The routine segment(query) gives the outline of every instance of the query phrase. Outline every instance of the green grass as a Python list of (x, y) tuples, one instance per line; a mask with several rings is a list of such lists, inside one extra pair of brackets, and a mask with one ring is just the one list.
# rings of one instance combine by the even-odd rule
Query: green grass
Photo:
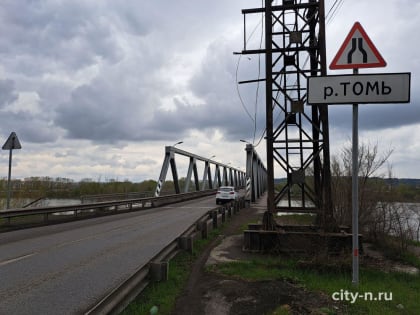
[(415, 254), (409, 252), (405, 252), (407, 253), (402, 254), (401, 260), (405, 263), (409, 265), (413, 266), (420, 270), (420, 258), (415, 255)]
[(122, 314), (140, 314), (150, 314), (150, 309), (154, 306), (158, 306), (158, 314), (170, 314), (171, 311), (176, 301), (176, 299), (180, 291), (185, 284), (188, 278), (189, 272), (188, 268), (191, 264), (192, 256), (184, 251), (174, 259), (170, 263), (169, 281), (153, 283), (148, 286), (142, 293), (140, 297), (128, 306)]
[(409, 245), (420, 247), (420, 241), (410, 240), (408, 241)]
[[(392, 301), (366, 301), (359, 299), (353, 304), (347, 301), (349, 314), (420, 314), (420, 277), (399, 273), (385, 273), (375, 270), (362, 268), (360, 271), (360, 284), (356, 288), (351, 282), (351, 274), (347, 272), (321, 272), (300, 268), (296, 260), (278, 257), (268, 257), (246, 262), (227, 263), (211, 267), (212, 271), (219, 272), (231, 276), (253, 281), (262, 280), (287, 279), (293, 280), (306, 289), (325, 292), (330, 296), (335, 292), (340, 292), (340, 290), (347, 290), (354, 293), (358, 291), (361, 295), (366, 292), (372, 292), (375, 298), (378, 293), (383, 292), (387, 294), (388, 298), (392, 292)], [(278, 312), (272, 314), (287, 314), (287, 312), (279, 306)], [(404, 306), (403, 311), (396, 307), (400, 304)]]
[(121, 314), (126, 315), (149, 315), (152, 307), (157, 305), (159, 315), (170, 314), (174, 307), (178, 296), (179, 296), (186, 284), (191, 271), (191, 267), (193, 263), (208, 244), (218, 236), (223, 226), (222, 227), (211, 231), (208, 238), (196, 240), (193, 247), (193, 253), (182, 252), (169, 262), (169, 277), (168, 281), (151, 283), (139, 296), (136, 300), (129, 305)]

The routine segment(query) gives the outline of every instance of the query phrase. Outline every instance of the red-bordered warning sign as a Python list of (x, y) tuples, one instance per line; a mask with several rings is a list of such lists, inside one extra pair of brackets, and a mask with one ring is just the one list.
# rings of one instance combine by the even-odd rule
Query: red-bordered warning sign
[(329, 67), (331, 69), (349, 69), (362, 68), (385, 67), (387, 64), (359, 22), (356, 22), (350, 31)]

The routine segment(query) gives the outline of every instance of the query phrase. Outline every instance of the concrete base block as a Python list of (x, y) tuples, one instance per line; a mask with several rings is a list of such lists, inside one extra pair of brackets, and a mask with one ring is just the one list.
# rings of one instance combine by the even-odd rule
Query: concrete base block
[(178, 240), (178, 244), (181, 249), (189, 252), (192, 253), (193, 251), (194, 238), (191, 236), (180, 236)]
[(226, 211), (229, 218), (233, 217), (232, 216), (232, 210), (229, 206), (227, 209), (226, 207)]
[(149, 263), (150, 271), (150, 275), (152, 280), (155, 281), (166, 281), (168, 280), (169, 272), (169, 262), (151, 262)]
[(220, 210), (222, 217), (222, 222), (223, 224), (226, 220), (226, 212), (224, 208)]
[[(311, 253), (316, 254), (322, 251), (326, 251), (332, 254), (337, 254), (343, 251), (347, 251), (351, 252), (352, 246), (352, 235), (345, 233), (328, 233), (306, 232), (292, 232), (276, 231), (254, 230), (246, 230), (244, 233), (244, 237), (243, 250), (250, 252), (270, 252), (277, 253), (281, 252), (288, 253)], [(362, 237), (359, 236), (360, 251), (363, 252), (362, 241)]]
[(202, 222), (200, 230), (201, 230), (203, 240), (208, 238), (208, 234), (213, 228), (213, 219), (210, 219), (203, 222)]
[(223, 222), (222, 218), (222, 214), (218, 214), (216, 217), (216, 227), (214, 228), (217, 228), (221, 226)]

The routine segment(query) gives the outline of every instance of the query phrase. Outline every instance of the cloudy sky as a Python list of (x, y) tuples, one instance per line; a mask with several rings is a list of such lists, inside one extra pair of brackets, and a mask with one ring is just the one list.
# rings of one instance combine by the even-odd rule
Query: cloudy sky
[[(19, 178), (34, 176), (67, 177), (78, 181), (83, 178), (131, 180), (158, 179), (164, 155), (164, 147), (183, 140), (180, 148), (205, 157), (216, 155), (215, 160), (238, 167), (245, 166), (244, 144), (238, 140), (254, 141), (254, 124), (252, 118), (257, 107), (256, 143), (264, 129), (264, 86), (259, 87), (258, 104), (255, 108), (257, 84), (236, 85), (236, 73), (239, 80), (255, 79), (258, 75), (258, 56), (242, 57), (237, 68), (239, 56), (231, 54), (243, 48), (243, 19), (241, 9), (261, 6), (261, 0), (170, 1), (88, 0), (0, 0), (0, 141), (4, 143), (12, 131), (16, 131), (23, 148), (13, 152), (13, 176)], [(420, 71), (419, 42), (420, 0), (344, 0), (327, 24), (327, 57), (330, 62), (355, 21), (360, 22), (386, 61), (387, 68), (367, 69), (360, 73), (412, 71), (411, 104), (360, 105), (360, 142), (378, 143), (381, 150), (394, 149), (391, 160), (395, 177), (420, 178), (420, 99), (417, 76)], [(336, 155), (351, 139), (351, 105), (330, 106), (331, 151)], [(261, 34), (260, 18), (249, 21), (250, 32), (255, 30), (249, 44), (258, 45)], [(1, 151), (0, 160), (3, 177), (7, 176), (8, 151)], [(256, 150), (265, 157), (265, 145), (263, 140)], [(326, 0), (326, 12), (333, 6), (334, 0)], [(248, 112), (243, 107), (238, 96), (238, 89)], [(329, 74), (344, 74), (350, 72), (341, 70)]]

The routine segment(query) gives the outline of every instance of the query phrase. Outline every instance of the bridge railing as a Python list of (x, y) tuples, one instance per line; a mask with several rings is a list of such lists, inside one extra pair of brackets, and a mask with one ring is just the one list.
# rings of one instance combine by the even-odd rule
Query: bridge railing
[(151, 191), (145, 191), (143, 192), (131, 192), (121, 193), (105, 194), (83, 195), (80, 197), (82, 204), (89, 203), (98, 202), (109, 201), (122, 200), (139, 198), (143, 198), (152, 197), (155, 193)]
[(34, 208), (22, 208), (0, 211), (0, 227), (3, 229), (12, 229), (18, 227), (30, 226), (47, 224), (62, 221), (68, 221), (97, 216), (106, 215), (152, 208), (178, 202), (185, 201), (209, 195), (215, 194), (217, 190), (211, 189), (203, 191), (155, 197), (138, 198), (115, 201), (100, 202), (94, 203), (87, 203), (78, 205), (58, 206), (53, 206)]

